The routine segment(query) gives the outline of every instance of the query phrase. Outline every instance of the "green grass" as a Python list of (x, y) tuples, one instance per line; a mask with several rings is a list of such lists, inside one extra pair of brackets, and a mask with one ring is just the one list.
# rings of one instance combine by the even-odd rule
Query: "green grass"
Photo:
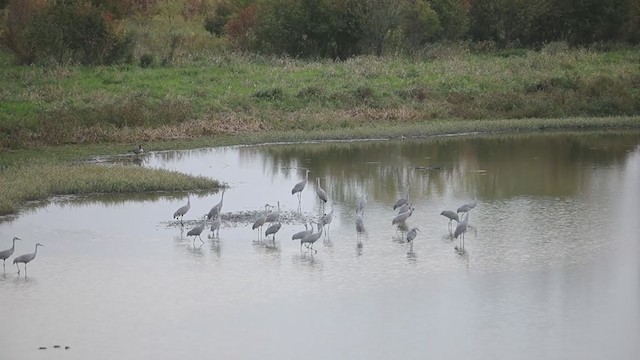
[(461, 51), (417, 59), (361, 57), (341, 62), (325, 61), (310, 61), (229, 54), (210, 55), (206, 61), (192, 61), (178, 66), (143, 68), (135, 65), (91, 68), (83, 67), (48, 68), (8, 66), (0, 68), (0, 148), (19, 148), (45, 145), (107, 143), (130, 143), (252, 133), (260, 130), (277, 131), (328, 131), (338, 125), (347, 128), (391, 124), (398, 122), (415, 124), (437, 120), (511, 119), (622, 116), (640, 115), (640, 47), (608, 53), (574, 50), (551, 52), (524, 50), (516, 56), (501, 56), (497, 54), (473, 54)]
[(196, 177), (185, 174), (165, 170), (126, 166), (106, 166), (93, 164), (49, 163), (38, 161), (32, 164), (11, 167), (9, 171), (0, 171), (0, 215), (16, 214), (25, 203), (31, 201), (42, 201), (57, 195), (83, 195), (99, 193), (117, 194), (124, 193), (146, 193), (160, 191), (182, 191), (211, 190), (221, 186), (217, 181), (203, 177)]

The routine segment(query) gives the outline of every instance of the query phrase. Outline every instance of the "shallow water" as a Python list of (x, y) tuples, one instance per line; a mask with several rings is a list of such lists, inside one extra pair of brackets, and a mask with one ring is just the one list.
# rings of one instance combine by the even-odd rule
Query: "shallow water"
[[(63, 199), (0, 223), (0, 250), (11, 246), (10, 238), (20, 236), (15, 255), (33, 251), (34, 242), (44, 243), (35, 260), (18, 276), (9, 258), (5, 274), (0, 276), (0, 347), (3, 359), (95, 359), (258, 358), (467, 359), (634, 359), (640, 357), (640, 224), (640, 133), (623, 135), (601, 133), (442, 138), (429, 140), (253, 146), (155, 153), (116, 159), (120, 163), (172, 169), (217, 178), (231, 186), (225, 193), (220, 241), (210, 240), (208, 226), (202, 241), (185, 237), (188, 230), (221, 199), (221, 194), (193, 194), (184, 229), (171, 217), (175, 210), (186, 203), (186, 194)], [(328, 235), (317, 242), (315, 255), (290, 240), (292, 234), (304, 229), (304, 221), (318, 219), (324, 210), (314, 192), (317, 176), (331, 199), (325, 210), (335, 209)], [(456, 251), (441, 210), (453, 210), (477, 196), (478, 206), (471, 211), (463, 255)], [(251, 230), (252, 218), (268, 203), (279, 203), (286, 218), (274, 241), (258, 241), (258, 232)], [(406, 223), (420, 229), (412, 249), (391, 224), (393, 203), (407, 190), (415, 211)], [(363, 215), (367, 233), (359, 237), (354, 226), (356, 198), (366, 192), (368, 201)], [(303, 178), (306, 167), (311, 171), (300, 205), (290, 189)]]

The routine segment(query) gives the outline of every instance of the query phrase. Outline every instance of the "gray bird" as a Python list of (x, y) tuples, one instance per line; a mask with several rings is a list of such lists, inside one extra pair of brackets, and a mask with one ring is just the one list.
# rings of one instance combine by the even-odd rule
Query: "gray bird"
[(457, 209), (457, 213), (467, 213), (471, 210), (476, 207), (477, 203), (477, 197), (474, 197), (473, 201), (472, 201), (468, 203), (464, 204)]
[(305, 245), (308, 249), (317, 253), (317, 250), (313, 249), (313, 244), (321, 237), (323, 228), (322, 223), (318, 223), (317, 225), (318, 231), (317, 233), (313, 233), (301, 239), (301, 249), (303, 244), (305, 244)]
[(190, 198), (188, 196), (188, 200), (187, 204), (181, 207), (174, 212), (173, 218), (176, 219), (179, 217), (180, 217), (180, 221), (183, 226), (183, 217), (189, 210), (191, 206), (190, 202)]
[(396, 215), (392, 221), (392, 225), (404, 225), (405, 221), (411, 216), (414, 210), (413, 206), (409, 209), (410, 210), (403, 213)]
[(367, 200), (367, 193), (365, 192), (363, 196), (358, 198), (356, 202), (356, 213), (363, 213), (365, 206), (366, 208)]
[(418, 229), (420, 228), (414, 227), (407, 232), (406, 237), (407, 242), (413, 244), (413, 240), (415, 239), (417, 235), (417, 231), (421, 231)]
[(258, 229), (259, 231), (259, 239), (262, 233), (262, 227), (266, 221), (267, 216), (268, 212), (268, 208), (271, 206), (269, 204), (265, 204), (265, 211), (263, 215), (262, 215), (256, 219), (252, 226), (252, 230)]
[(13, 264), (17, 264), (16, 265), (18, 269), (18, 274), (20, 274), (20, 269), (18, 265), (18, 263), (24, 263), (25, 265), (25, 275), (26, 277), (27, 269), (27, 264), (31, 261), (36, 257), (37, 251), (38, 246), (45, 246), (43, 245), (39, 243), (35, 244), (35, 249), (34, 253), (27, 254), (21, 255), (13, 259)]
[(14, 237), (12, 241), (12, 247), (6, 250), (1, 251), (0, 254), (0, 259), (4, 260), (3, 261), (3, 272), (5, 269), (5, 260), (11, 256), (14, 252), (15, 246), (15, 241), (17, 240), (21, 240), (20, 238), (16, 237)]
[(411, 204), (407, 203), (404, 204), (397, 208), (398, 211), (397, 214), (401, 214), (401, 213), (409, 211), (411, 207)]
[(203, 221), (187, 232), (187, 236), (193, 236), (193, 241), (195, 241), (196, 235), (204, 244), (204, 242), (201, 237), (201, 234), (204, 230), (206, 223), (207, 217), (206, 213), (203, 217)]
[(448, 227), (450, 234), (452, 231), (452, 221), (454, 221), (454, 220), (458, 223), (460, 223), (459, 217), (457, 213), (449, 210), (446, 210), (441, 212), (441, 215), (447, 217), (449, 220)]
[(469, 212), (466, 212), (466, 216), (465, 216), (463, 221), (457, 225), (457, 226), (454, 233), (454, 238), (455, 238), (460, 240), (459, 245), (456, 249), (462, 252), (464, 251), (464, 238), (466, 231), (467, 233), (468, 226)]
[(219, 214), (220, 214), (223, 204), (225, 190), (223, 187), (221, 198), (218, 204), (214, 205), (210, 210), (207, 215), (207, 220), (214, 219)]
[(356, 230), (358, 234), (366, 232), (365, 231), (365, 229), (362, 214), (360, 212), (356, 214), (355, 222), (356, 228)]
[(321, 220), (322, 225), (324, 228), (325, 224), (327, 226), (327, 230), (325, 234), (328, 236), (329, 231), (331, 222), (332, 222), (333, 215), (334, 209), (332, 205), (332, 208), (330, 212), (324, 215), (323, 216)]
[(305, 222), (305, 229), (304, 231), (300, 231), (292, 235), (292, 240), (300, 240), (309, 235), (312, 233), (313, 233), (313, 227), (309, 228), (309, 227)]
[(319, 198), (323, 203), (323, 207), (324, 209), (324, 205), (328, 200), (328, 198), (326, 193), (325, 190), (322, 189), (320, 185), (320, 179), (318, 176), (317, 180), (316, 193)]
[(280, 204), (278, 200), (277, 205), (277, 209), (276, 211), (272, 211), (267, 214), (265, 221), (267, 223), (272, 223), (278, 220), (280, 215)]
[(265, 232), (265, 237), (268, 237), (268, 235), (272, 235), (274, 244), (275, 244), (275, 234), (279, 231), (281, 227), (281, 223), (277, 222), (268, 227), (266, 231)]
[(301, 193), (304, 189), (306, 185), (308, 178), (309, 170), (306, 170), (306, 172), (305, 179), (302, 181), (294, 185), (294, 186), (291, 191), (292, 195), (297, 194), (298, 196), (299, 201), (301, 201)]
[(136, 155), (138, 155), (144, 153), (145, 151), (142, 146), (143, 145), (139, 145), (138, 148), (135, 148), (130, 151), (132, 152)]
[[(215, 238), (219, 239), (219, 232), (221, 225), (221, 215), (218, 213), (216, 217), (215, 217), (213, 221), (210, 229), (212, 233), (213, 238)], [(217, 235), (216, 237), (216, 233), (217, 231)]]
[(396, 201), (393, 207), (394, 211), (395, 210), (403, 205), (408, 203), (408, 189), (407, 192), (400, 198)]

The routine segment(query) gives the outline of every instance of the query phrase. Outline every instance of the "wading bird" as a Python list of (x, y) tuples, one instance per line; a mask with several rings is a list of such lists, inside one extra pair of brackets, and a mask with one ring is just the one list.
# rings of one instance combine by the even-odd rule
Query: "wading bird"
[(411, 207), (411, 204), (407, 203), (404, 204), (397, 208), (398, 212), (396, 213), (399, 214), (409, 211)]
[(45, 246), (37, 242), (37, 244), (35, 245), (35, 249), (34, 253), (27, 254), (21, 255), (13, 259), (13, 264), (17, 264), (16, 265), (18, 269), (18, 274), (20, 274), (20, 269), (18, 263), (24, 263), (25, 267), (25, 277), (27, 273), (27, 264), (31, 261), (36, 257), (37, 251), (38, 246)]
[(219, 212), (214, 219), (213, 221), (210, 229), (212, 233), (212, 237), (215, 239), (216, 237), (219, 241), (219, 232), (221, 225), (221, 215)]
[(449, 220), (448, 227), (450, 234), (452, 231), (452, 221), (454, 221), (454, 220), (458, 223), (460, 223), (459, 217), (457, 213), (449, 210), (446, 210), (441, 212), (441, 215), (447, 217)]
[(468, 203), (464, 204), (457, 209), (457, 213), (467, 213), (471, 210), (476, 207), (477, 203), (477, 197), (474, 197), (473, 201), (472, 201)]
[(404, 225), (405, 221), (411, 216), (414, 210), (413, 206), (409, 210), (403, 213), (399, 214), (394, 217), (392, 221), (392, 225), (397, 225), (399, 226)]
[(322, 223), (317, 223), (318, 232), (317, 233), (313, 233), (309, 235), (302, 239), (301, 240), (301, 249), (304, 243), (307, 248), (308, 249), (317, 253), (317, 252), (318, 251), (313, 248), (313, 244), (321, 237), (323, 228)]
[(313, 233), (313, 227), (309, 228), (307, 224), (305, 222), (305, 229), (304, 231), (300, 231), (292, 235), (292, 240), (300, 240), (309, 235), (312, 233)]
[(218, 204), (214, 205), (210, 210), (207, 215), (207, 219), (210, 220), (210, 219), (214, 219), (220, 214), (223, 204), (225, 190), (223, 187), (221, 198)]
[(421, 230), (418, 229), (420, 228), (414, 227), (407, 232), (406, 239), (408, 243), (409, 241), (411, 248), (412, 250), (413, 248), (413, 241), (416, 237), (417, 236), (417, 232)]
[(323, 216), (321, 220), (322, 226), (323, 228), (326, 224), (327, 228), (327, 230), (325, 234), (327, 237), (329, 232), (331, 222), (332, 222), (333, 215), (334, 209), (332, 205), (332, 208), (330, 212), (324, 215)]
[(203, 232), (206, 224), (207, 217), (206, 213), (203, 217), (202, 223), (201, 223), (193, 228), (187, 232), (187, 236), (193, 236), (193, 240), (195, 243), (195, 238), (196, 236), (200, 239), (203, 244), (204, 242), (201, 237), (201, 233)]
[(1, 251), (0, 254), (0, 259), (4, 260), (3, 261), (3, 272), (5, 269), (5, 260), (11, 256), (14, 252), (15, 246), (15, 241), (17, 240), (21, 240), (20, 238), (16, 237), (14, 237), (12, 241), (12, 247), (6, 250)]
[(454, 238), (458, 239), (459, 237), (459, 246), (455, 249), (461, 252), (464, 252), (464, 238), (466, 231), (467, 233), (468, 226), (469, 212), (466, 212), (466, 216), (465, 216), (463, 221), (458, 224), (455, 230), (454, 234)]
[(191, 206), (190, 202), (190, 198), (188, 196), (188, 200), (187, 204), (177, 209), (174, 213), (173, 218), (176, 219), (179, 217), (180, 217), (180, 221), (182, 226), (183, 224), (183, 217), (189, 210)]
[(363, 213), (365, 206), (366, 208), (367, 202), (367, 193), (365, 192), (363, 196), (358, 198), (356, 202), (356, 214), (361, 213)]
[(358, 239), (359, 241), (360, 239), (360, 235), (365, 232), (365, 228), (363, 220), (362, 213), (361, 214), (360, 212), (356, 214), (355, 223)]
[(265, 232), (265, 237), (268, 237), (268, 235), (272, 235), (273, 237), (272, 239), (275, 245), (275, 234), (279, 231), (281, 227), (281, 223), (277, 222), (268, 227), (266, 231)]
[(299, 183), (295, 184), (291, 191), (292, 195), (297, 194), (298, 196), (299, 204), (301, 201), (301, 193), (304, 189), (306, 185), (308, 179), (308, 175), (310, 171), (311, 170), (306, 170), (306, 172), (305, 179)]
[(138, 148), (135, 148), (130, 151), (132, 152), (136, 155), (138, 155), (144, 153), (145, 151), (142, 146), (143, 145), (139, 145)]
[(328, 200), (327, 194), (326, 194), (325, 190), (322, 189), (320, 185), (320, 179), (318, 176), (317, 181), (316, 191), (317, 195), (322, 202), (323, 210), (324, 212), (324, 208), (325, 204)]
[(267, 216), (268, 212), (268, 208), (271, 206), (269, 204), (265, 204), (265, 210), (264, 214), (257, 218), (253, 224), (252, 226), (252, 230), (258, 229), (259, 233), (259, 238), (261, 237), (262, 231), (262, 227), (266, 221)]
[(408, 203), (408, 190), (407, 188), (407, 192), (394, 203), (393, 209), (395, 210), (403, 205)]
[[(267, 214), (265, 221), (265, 223), (270, 223), (270, 224), (278, 220), (280, 215), (280, 204), (278, 200), (277, 205), (277, 209), (276, 211), (272, 211)], [(268, 206), (273, 207), (273, 206), (267, 204)]]

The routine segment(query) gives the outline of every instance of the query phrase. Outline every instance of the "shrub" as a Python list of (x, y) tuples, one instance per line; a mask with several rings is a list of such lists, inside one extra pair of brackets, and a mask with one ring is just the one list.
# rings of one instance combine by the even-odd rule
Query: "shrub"
[(212, 34), (217, 36), (221, 36), (224, 32), (224, 27), (231, 17), (234, 11), (232, 6), (226, 2), (222, 2), (217, 5), (215, 9), (215, 13), (206, 16), (204, 26), (207, 31)]
[(146, 53), (148, 54), (144, 54), (140, 57), (140, 61), (139, 63), (141, 68), (148, 68), (154, 65), (155, 61), (155, 57), (151, 54), (150, 54)]
[(16, 53), (23, 63), (46, 63), (50, 62), (61, 63), (76, 63), (88, 65), (121, 63), (130, 60), (132, 56), (132, 39), (126, 35), (125, 31), (110, 13), (106, 13), (85, 0), (60, 0), (49, 4), (45, 7), (31, 16), (28, 22), (19, 35), (30, 46), (27, 52)]

